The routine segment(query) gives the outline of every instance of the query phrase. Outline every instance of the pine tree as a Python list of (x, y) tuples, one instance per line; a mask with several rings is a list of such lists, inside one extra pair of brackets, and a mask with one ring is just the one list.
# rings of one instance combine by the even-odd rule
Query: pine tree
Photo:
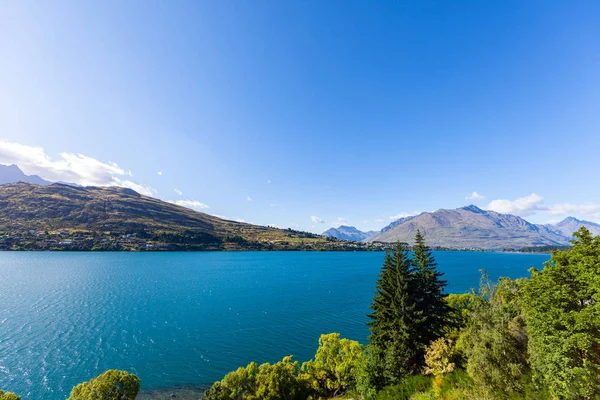
[(413, 262), (416, 280), (417, 302), (417, 309), (424, 317), (421, 325), (417, 328), (419, 332), (421, 345), (418, 352), (422, 354), (424, 347), (429, 345), (430, 343), (443, 336), (444, 330), (449, 324), (451, 308), (445, 300), (444, 290), (448, 282), (440, 278), (444, 275), (436, 269), (437, 264), (428, 246), (425, 245), (424, 237), (420, 231), (417, 231)]
[(398, 244), (395, 250), (392, 254), (387, 253), (376, 288), (376, 294), (371, 305), (372, 313), (368, 316), (372, 319), (369, 323), (371, 333), (370, 337), (372, 356), (380, 361), (379, 371), (372, 371), (383, 378), (380, 383), (385, 384), (398, 383), (409, 374), (418, 371), (417, 358), (417, 350), (419, 345), (417, 327), (422, 324), (423, 316), (417, 308), (414, 289), (415, 276), (412, 270), (413, 262), (408, 258), (408, 254), (401, 244)]

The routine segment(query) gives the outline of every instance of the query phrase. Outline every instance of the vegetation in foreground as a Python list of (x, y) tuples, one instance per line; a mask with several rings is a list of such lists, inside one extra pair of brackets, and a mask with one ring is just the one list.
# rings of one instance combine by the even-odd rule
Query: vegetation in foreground
[[(411, 259), (400, 243), (386, 258), (380, 274), (370, 316), (370, 343), (365, 347), (355, 341), (342, 338), (336, 333), (322, 335), (314, 359), (302, 364), (288, 356), (276, 363), (250, 364), (228, 374), (205, 393), (206, 400), (302, 400), (340, 397), (369, 400), (433, 400), (437, 399), (504, 400), (579, 400), (600, 398), (600, 236), (594, 237), (583, 227), (575, 235), (572, 249), (554, 252), (542, 270), (532, 269), (530, 278), (513, 280), (503, 277), (494, 286), (484, 273), (479, 289), (467, 294), (443, 294), (446, 283), (436, 268), (436, 264), (420, 233)], [(70, 400), (134, 400), (139, 390), (140, 382), (136, 376), (123, 371), (111, 370), (72, 389)], [(0, 400), (20, 400), (15, 394), (0, 391)]]

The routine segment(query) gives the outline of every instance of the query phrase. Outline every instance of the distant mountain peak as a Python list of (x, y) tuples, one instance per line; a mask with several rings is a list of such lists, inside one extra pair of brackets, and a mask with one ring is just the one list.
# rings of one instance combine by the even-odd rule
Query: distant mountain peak
[(463, 210), (475, 213), (484, 214), (485, 214), (488, 212), (480, 208), (473, 204), (470, 205), (466, 206), (460, 208)]
[(26, 175), (18, 166), (14, 164), (8, 165), (4, 165), (0, 164), (0, 185), (2, 184), (19, 182), (19, 181), (32, 183), (40, 185), (48, 185), (52, 183), (36, 175)]
[(384, 228), (376, 235), (369, 237), (368, 241), (394, 242), (398, 241), (413, 244), (417, 230), (425, 234), (425, 240), (432, 246), (455, 248), (501, 249), (506, 248), (520, 248), (528, 246), (551, 245), (561, 245), (568, 244), (569, 239), (555, 229), (544, 226), (532, 224), (518, 216), (487, 211), (471, 204), (457, 209), (441, 209), (434, 212), (426, 212), (416, 216), (395, 221)]
[(371, 236), (377, 233), (373, 231), (364, 232), (357, 229), (356, 227), (344, 225), (340, 225), (340, 226), (336, 228), (332, 227), (321, 234), (324, 236), (329, 237), (334, 237), (338, 239), (356, 241), (362, 241)]
[(559, 233), (570, 238), (572, 237), (574, 232), (578, 231), (584, 225), (592, 234), (596, 235), (600, 235), (600, 224), (594, 222), (582, 220), (576, 218), (571, 216), (569, 216), (557, 223), (549, 226), (550, 228)]

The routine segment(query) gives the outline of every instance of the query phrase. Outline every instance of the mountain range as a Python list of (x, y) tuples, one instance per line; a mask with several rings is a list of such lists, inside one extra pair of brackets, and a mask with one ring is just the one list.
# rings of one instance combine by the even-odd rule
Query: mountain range
[(379, 231), (363, 232), (354, 227), (345, 225), (328, 229), (321, 236), (307, 233), (241, 223), (222, 219), (139, 194), (131, 189), (112, 187), (83, 187), (73, 184), (52, 183), (36, 175), (26, 175), (15, 165), (5, 166), (0, 164), (0, 232), (51, 230), (61, 229), (123, 232), (127, 231), (176, 232), (191, 230), (201, 235), (209, 242), (219, 243), (217, 248), (257, 248), (256, 243), (271, 243), (270, 248), (291, 249), (306, 249), (315, 246), (321, 249), (336, 249), (349, 245), (324, 239), (330, 239), (365, 243), (368, 247), (370, 243), (392, 243), (398, 241), (412, 244), (417, 230), (423, 232), (429, 245), (433, 247), (495, 249), (568, 245), (573, 233), (584, 225), (595, 235), (600, 235), (600, 224), (569, 217), (556, 224), (533, 224), (520, 217), (482, 209), (474, 205), (453, 209), (442, 209), (396, 220)]
[(363, 232), (351, 226), (342, 225), (334, 229), (333, 227), (322, 233), (323, 236), (329, 237), (333, 237), (338, 239), (354, 241), (362, 241), (367, 238), (378, 233), (377, 231), (373, 231)]
[(49, 250), (65, 248), (73, 250), (139, 250), (143, 249), (188, 250), (364, 250), (372, 248), (373, 244), (341, 241), (312, 233), (255, 225), (227, 220), (147, 196), (142, 195), (131, 189), (119, 187), (81, 187), (55, 183), (46, 186), (19, 181), (0, 185), (0, 249), (25, 250)]
[(394, 221), (377, 233), (367, 232), (362, 232), (353, 227), (344, 227), (343, 233), (331, 228), (323, 234), (347, 240), (356, 240), (344, 237), (344, 231), (352, 232), (353, 237), (364, 236), (363, 242), (401, 242), (413, 244), (417, 229), (425, 235), (428, 244), (434, 247), (458, 248), (497, 249), (532, 247), (539, 246), (560, 246), (569, 245), (572, 234), (582, 226), (586, 226), (593, 234), (600, 234), (600, 224), (569, 217), (555, 225), (549, 224), (545, 225), (533, 224), (520, 217), (508, 214), (503, 214), (488, 210), (484, 210), (474, 205), (453, 209), (441, 209), (434, 212), (426, 212)]

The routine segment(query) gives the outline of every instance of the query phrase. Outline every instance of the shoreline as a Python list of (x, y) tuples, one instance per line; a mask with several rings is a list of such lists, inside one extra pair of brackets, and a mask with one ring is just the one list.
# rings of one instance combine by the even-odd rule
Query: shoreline
[(169, 399), (192, 400), (197, 400), (201, 399), (205, 391), (209, 389), (211, 385), (195, 385), (193, 386), (180, 386), (160, 388), (150, 389), (141, 389), (136, 398), (136, 400), (164, 400)]

